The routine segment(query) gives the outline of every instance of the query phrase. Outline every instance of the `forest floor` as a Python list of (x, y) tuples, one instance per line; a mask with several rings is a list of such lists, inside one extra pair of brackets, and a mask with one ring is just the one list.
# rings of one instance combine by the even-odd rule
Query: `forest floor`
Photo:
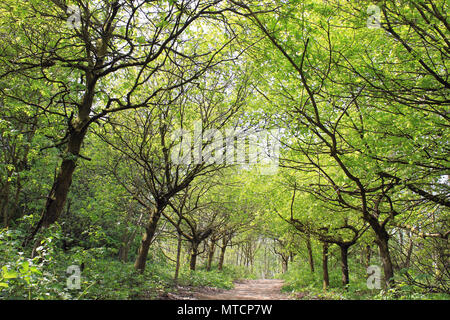
[(281, 292), (281, 289), (284, 283), (284, 280), (268, 279), (261, 279), (259, 280), (241, 280), (234, 283), (235, 287), (229, 290), (206, 287), (198, 288), (178, 287), (177, 293), (169, 293), (165, 299), (178, 300), (287, 300), (291, 299), (289, 295)]

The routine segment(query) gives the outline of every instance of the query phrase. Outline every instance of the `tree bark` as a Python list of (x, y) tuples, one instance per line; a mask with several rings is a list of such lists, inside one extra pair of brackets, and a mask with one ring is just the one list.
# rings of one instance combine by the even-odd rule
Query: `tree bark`
[(306, 239), (306, 243), (308, 252), (308, 259), (310, 267), (311, 272), (313, 273), (315, 272), (314, 263), (312, 248), (311, 243), (310, 236), (308, 235)]
[(371, 246), (369, 245), (367, 245), (365, 249), (366, 249), (365, 259), (365, 263), (366, 269), (370, 266), (371, 256)]
[(268, 273), (268, 269), (267, 252), (267, 246), (264, 246), (264, 257), (263, 255), (264, 259), (263, 276), (262, 278), (265, 279)]
[(410, 234), (409, 232), (409, 241), (407, 250), (406, 255), (405, 263), (404, 267), (407, 268), (409, 268), (411, 263), (411, 258), (414, 246), (414, 243), (411, 232)]
[(328, 243), (325, 243), (324, 241), (323, 246), (322, 259), (323, 279), (323, 290), (327, 290), (327, 289), (329, 286), (329, 282), (328, 263)]
[(175, 285), (178, 281), (180, 266), (181, 251), (182, 245), (182, 237), (181, 233), (178, 233), (177, 244), (177, 249), (176, 262), (176, 266), (175, 270), (174, 279)]
[[(129, 253), (132, 243), (133, 243), (137, 233), (138, 229), (136, 228), (135, 227), (131, 233), (127, 233), (125, 232), (123, 237), (122, 240), (122, 244), (120, 248), (119, 249), (119, 260), (123, 262), (127, 262)], [(131, 213), (129, 209), (127, 215), (125, 222), (125, 224), (128, 224), (131, 219)], [(141, 213), (138, 219), (137, 224), (139, 226), (141, 222), (144, 215), (145, 214)]]
[(197, 259), (198, 253), (198, 249), (199, 243), (194, 241), (192, 243), (191, 241), (191, 246), (190, 263), (190, 270), (195, 272)]
[(142, 273), (145, 269), (146, 262), (150, 245), (151, 245), (153, 238), (156, 232), (158, 222), (161, 216), (163, 210), (163, 206), (158, 206), (158, 208), (151, 214), (143, 235), (138, 253), (134, 266), (136, 270)]
[(6, 229), (9, 225), (8, 205), (9, 199), (10, 187), (10, 183), (8, 180), (10, 177), (9, 173), (4, 187), (2, 191), (2, 198), (1, 207), (0, 211), (3, 218), (3, 225)]
[(342, 279), (342, 283), (345, 289), (346, 288), (347, 289), (349, 282), (349, 277), (348, 258), (348, 251), (349, 247), (346, 245), (339, 245), (340, 247), (341, 255), (341, 259)]
[(388, 244), (389, 236), (387, 232), (384, 228), (379, 228), (376, 232), (376, 242), (379, 248), (380, 257), (382, 261), (384, 273), (384, 282), (387, 287), (391, 287), (395, 284), (393, 283), (394, 271), (393, 266), (391, 258)]
[(209, 271), (211, 270), (213, 260), (215, 251), (216, 241), (212, 240), (210, 243), (208, 254), (208, 257), (206, 270)]
[(289, 256), (287, 257), (282, 257), (282, 272), (285, 273), (288, 271), (288, 266)]
[(122, 245), (120, 246), (118, 254), (119, 258), (119, 261), (126, 263), (128, 260), (128, 256), (130, 248), (128, 240), (128, 239), (127, 235), (122, 241)]
[(131, 246), (133, 244), (136, 234), (136, 230), (130, 234), (125, 236), (124, 239), (124, 240), (119, 250), (119, 260), (123, 262), (128, 262), (128, 257)]
[(220, 252), (219, 260), (218, 265), (218, 270), (221, 271), (223, 270), (223, 266), (224, 262), (225, 254), (228, 243), (228, 241), (229, 240), (225, 239), (227, 237), (223, 237), (225, 238), (222, 241), (222, 246)]
[[(370, 225), (376, 236), (375, 241), (379, 249), (379, 254), (382, 262), (384, 273), (384, 286), (388, 288), (394, 286), (394, 282), (393, 280), (394, 274), (394, 270), (392, 260), (390, 254), (388, 243), (389, 239), (389, 235), (384, 226), (379, 224), (378, 217), (370, 216), (365, 216), (366, 220)], [(378, 209), (375, 210), (378, 212)]]
[(218, 270), (221, 271), (223, 270), (223, 267), (225, 255), (226, 247), (222, 247), (220, 253), (218, 265)]
[(58, 220), (63, 210), (72, 181), (72, 177), (75, 170), (80, 151), (87, 131), (95, 93), (95, 89), (98, 78), (92, 73), (88, 72), (86, 75), (86, 90), (81, 103), (78, 109), (78, 115), (75, 120), (69, 120), (67, 131), (67, 146), (64, 154), (63, 159), (54, 182), (48, 196), (43, 214), (40, 220), (23, 244), (25, 246), (30, 242), (41, 228), (47, 228)]
[(24, 242), (23, 245), (26, 246), (31, 241), (41, 228), (47, 228), (57, 221), (63, 210), (72, 181), (72, 177), (76, 167), (77, 160), (86, 132), (85, 128), (78, 131), (74, 129), (69, 136), (68, 145), (58, 173), (48, 196), (43, 214), (41, 218), (36, 226)]

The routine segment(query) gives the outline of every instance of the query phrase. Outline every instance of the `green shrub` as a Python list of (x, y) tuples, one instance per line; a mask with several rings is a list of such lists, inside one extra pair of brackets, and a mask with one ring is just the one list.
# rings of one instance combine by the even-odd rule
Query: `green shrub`
[(34, 259), (28, 258), (31, 254), (24, 251), (21, 245), (23, 234), (20, 230), (2, 230), (0, 233), (0, 299), (68, 299), (72, 297), (66, 288), (60, 272), (54, 266), (58, 264), (54, 259), (55, 253), (53, 238), (52, 236), (47, 236), (43, 238), (42, 243), (37, 249), (37, 255)]

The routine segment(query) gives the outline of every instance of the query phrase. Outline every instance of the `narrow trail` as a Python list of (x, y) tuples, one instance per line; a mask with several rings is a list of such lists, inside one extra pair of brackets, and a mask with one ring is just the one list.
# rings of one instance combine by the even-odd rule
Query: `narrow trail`
[(284, 282), (283, 280), (269, 279), (261, 279), (259, 280), (243, 280), (235, 282), (235, 287), (230, 290), (207, 288), (199, 288), (192, 292), (186, 293), (178, 292), (182, 295), (171, 297), (176, 299), (203, 300), (288, 300), (290, 299), (288, 294), (280, 293)]

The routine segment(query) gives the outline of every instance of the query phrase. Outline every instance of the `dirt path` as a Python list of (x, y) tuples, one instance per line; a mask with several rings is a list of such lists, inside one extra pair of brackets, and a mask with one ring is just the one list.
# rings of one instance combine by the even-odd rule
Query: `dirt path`
[(289, 300), (289, 295), (280, 292), (283, 285), (283, 280), (262, 279), (260, 280), (244, 280), (235, 282), (235, 288), (228, 290), (209, 288), (200, 288), (195, 290), (194, 292), (184, 293), (180, 292), (172, 297), (176, 299), (209, 300)]

